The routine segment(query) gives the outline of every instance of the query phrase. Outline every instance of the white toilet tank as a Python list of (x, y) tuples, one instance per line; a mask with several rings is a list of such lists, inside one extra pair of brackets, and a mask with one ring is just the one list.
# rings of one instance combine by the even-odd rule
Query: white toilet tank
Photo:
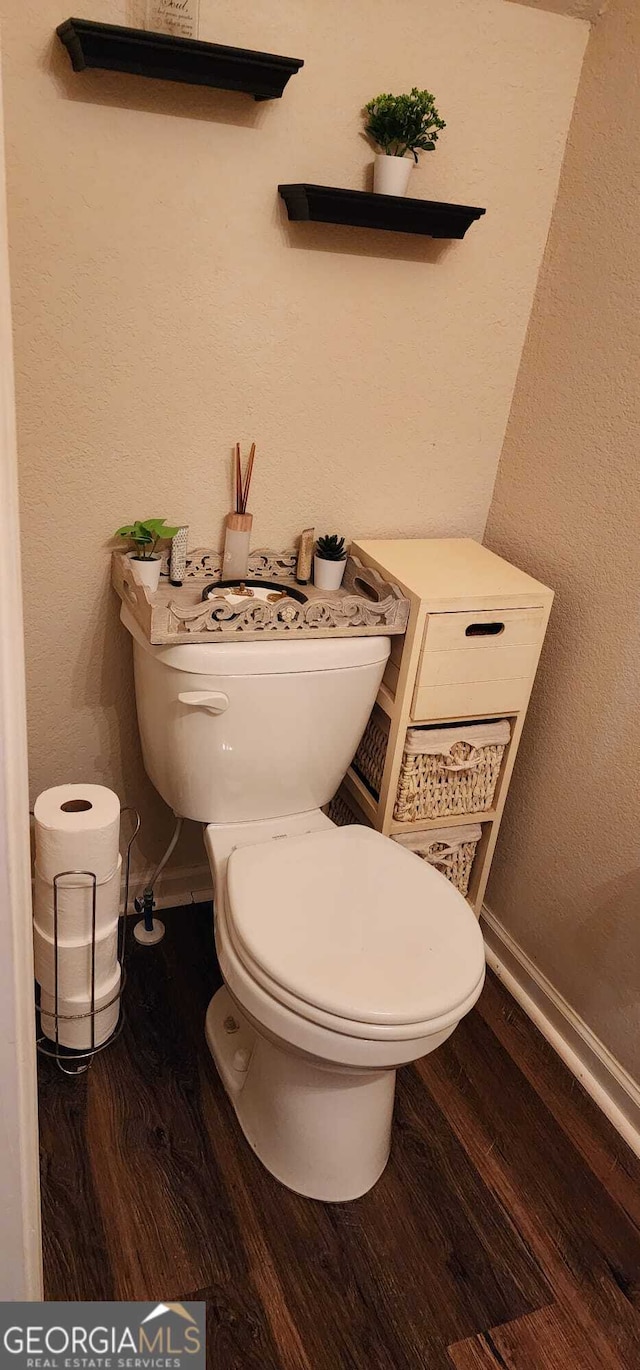
[(209, 643), (151, 647), (124, 606), (120, 617), (133, 637), (137, 711), (145, 768), (157, 790), (176, 814), (205, 823), (231, 823), (280, 817), (322, 807), (332, 798), (355, 752), (375, 700), (390, 648), (389, 639), (381, 636)]

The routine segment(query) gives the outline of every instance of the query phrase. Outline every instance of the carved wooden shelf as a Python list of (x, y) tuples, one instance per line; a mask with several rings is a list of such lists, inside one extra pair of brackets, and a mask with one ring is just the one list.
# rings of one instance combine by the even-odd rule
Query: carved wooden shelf
[(174, 645), (179, 642), (199, 642), (251, 640), (262, 637), (303, 638), (403, 634), (407, 625), (410, 603), (399, 588), (353, 557), (348, 557), (342, 587), (336, 591), (322, 591), (311, 585), (301, 587), (295, 582), (296, 551), (277, 553), (258, 549), (250, 555), (247, 579), (274, 582), (286, 593), (288, 587), (297, 593), (273, 603), (250, 598), (246, 606), (231, 606), (221, 593), (203, 600), (203, 591), (221, 579), (222, 554), (207, 548), (189, 552), (183, 584), (178, 589), (169, 583), (165, 552), (159, 590), (152, 594), (138, 578), (136, 564), (123, 550), (112, 553), (112, 584), (152, 645)]
[(58, 35), (68, 51), (75, 71), (93, 68), (123, 71), (141, 76), (246, 92), (259, 101), (281, 97), (289, 78), (304, 65), (302, 60), (109, 24), (71, 18), (57, 28)]
[(280, 185), (278, 189), (287, 206), (289, 220), (297, 221), (312, 221), (379, 229), (429, 236), (435, 238), (462, 239), (472, 223), (487, 212), (484, 208), (394, 196), (302, 183)]

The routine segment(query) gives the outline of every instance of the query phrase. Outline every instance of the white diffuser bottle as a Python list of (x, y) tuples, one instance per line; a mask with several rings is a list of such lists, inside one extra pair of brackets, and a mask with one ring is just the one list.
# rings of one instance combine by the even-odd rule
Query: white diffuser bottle
[(199, 0), (147, 0), (145, 26), (147, 30), (171, 35), (178, 38), (197, 39), (199, 31)]
[(248, 574), (248, 567), (253, 516), (248, 514), (228, 513), (225, 522), (225, 537), (222, 570), (222, 580), (246, 579)]

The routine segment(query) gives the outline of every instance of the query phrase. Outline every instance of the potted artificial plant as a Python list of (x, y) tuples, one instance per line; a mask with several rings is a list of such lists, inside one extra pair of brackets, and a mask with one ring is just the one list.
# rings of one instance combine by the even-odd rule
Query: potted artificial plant
[(179, 532), (179, 528), (167, 526), (164, 519), (146, 519), (118, 529), (115, 536), (126, 538), (134, 544), (134, 550), (129, 553), (129, 558), (136, 563), (138, 577), (152, 593), (158, 589), (161, 565), (160, 555), (156, 554), (156, 547), (159, 539), (171, 539)]
[(345, 569), (347, 556), (344, 538), (335, 534), (321, 536), (317, 541), (314, 559), (314, 583), (316, 587), (325, 590), (336, 590), (340, 587)]
[(434, 150), (440, 131), (446, 127), (436, 108), (434, 96), (430, 92), (413, 87), (410, 94), (399, 95), (381, 94), (366, 105), (363, 112), (367, 120), (365, 134), (378, 150), (374, 163), (374, 192), (399, 196), (406, 194), (411, 169), (418, 161), (418, 152)]

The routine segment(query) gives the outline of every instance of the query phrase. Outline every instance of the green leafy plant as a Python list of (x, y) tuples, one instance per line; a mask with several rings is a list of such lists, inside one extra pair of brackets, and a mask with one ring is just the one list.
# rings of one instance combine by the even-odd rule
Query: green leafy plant
[(412, 153), (417, 164), (419, 151), (433, 151), (440, 131), (446, 127), (435, 105), (435, 98), (430, 92), (413, 87), (410, 94), (397, 95), (381, 94), (367, 104), (363, 112), (367, 119), (365, 135), (387, 155), (403, 157), (407, 151)]
[(160, 539), (169, 539), (175, 536), (180, 528), (166, 525), (165, 520), (152, 518), (135, 522), (131, 525), (120, 527), (114, 536), (126, 538), (132, 542), (136, 550), (136, 558), (142, 560), (148, 560), (153, 558), (157, 544)]
[(316, 548), (316, 555), (324, 560), (331, 561), (341, 561), (346, 559), (345, 541), (344, 537), (340, 537), (336, 534), (331, 535), (325, 535), (318, 538)]

